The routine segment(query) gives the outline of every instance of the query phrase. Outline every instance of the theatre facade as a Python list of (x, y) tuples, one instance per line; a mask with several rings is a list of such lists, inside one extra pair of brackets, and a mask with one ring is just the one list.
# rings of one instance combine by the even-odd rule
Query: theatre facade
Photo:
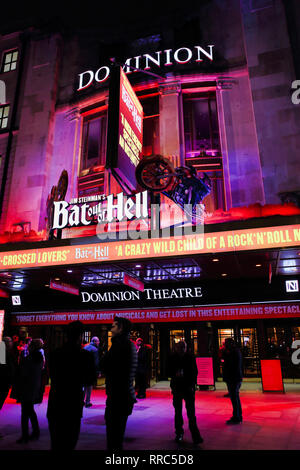
[[(44, 338), (47, 353), (63, 342), (65, 324), (78, 319), (85, 324), (84, 340), (99, 335), (104, 351), (110, 346), (110, 326), (115, 315), (127, 316), (133, 322), (132, 339), (141, 336), (151, 347), (151, 376), (153, 380), (167, 379), (167, 358), (177, 340), (185, 339), (197, 357), (212, 357), (215, 380), (221, 377), (220, 349), (226, 337), (234, 337), (242, 348), (245, 378), (260, 378), (260, 359), (280, 357), (284, 379), (300, 380), (299, 368), (291, 361), (293, 341), (300, 339), (300, 305), (299, 301), (300, 247), (299, 127), (300, 107), (291, 101), (291, 85), (296, 77), (293, 37), (287, 12), (281, 1), (263, 2), (263, 8), (254, 8), (254, 2), (228, 2), (209, 1), (192, 13), (181, 7), (181, 19), (160, 20), (128, 35), (125, 26), (113, 36), (101, 26), (95, 31), (52, 31), (35, 28), (0, 35), (0, 144), (1, 166), (0, 272), (1, 304), (4, 313), (4, 333), (27, 335)], [(276, 24), (278, 42), (270, 33)], [(198, 218), (193, 212), (195, 203), (201, 210)], [(184, 205), (194, 206), (189, 213)]]

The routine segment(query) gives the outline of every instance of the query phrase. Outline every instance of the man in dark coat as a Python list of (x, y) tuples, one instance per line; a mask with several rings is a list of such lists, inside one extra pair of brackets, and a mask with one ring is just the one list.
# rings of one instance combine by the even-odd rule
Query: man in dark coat
[(231, 418), (225, 423), (230, 424), (238, 424), (242, 422), (242, 409), (239, 395), (239, 391), (242, 383), (242, 379), (243, 375), (242, 370), (242, 357), (241, 353), (239, 349), (234, 342), (233, 338), (226, 338), (225, 343), (225, 349), (223, 355), (224, 362), (223, 365), (223, 378), (224, 382), (226, 382), (233, 409), (233, 414)]
[(92, 354), (88, 351), (81, 349), (80, 341), (83, 330), (83, 326), (81, 322), (77, 321), (69, 324), (67, 328), (67, 341), (61, 348), (56, 350), (50, 355), (49, 366), (49, 370), (51, 381), (51, 386), (49, 394), (47, 414), (51, 441), (51, 450), (74, 450), (79, 437), (84, 399), (83, 387), (91, 385), (96, 381), (96, 371)]
[(169, 370), (171, 378), (171, 384), (170, 384), (173, 396), (173, 404), (175, 411), (175, 424), (176, 442), (182, 442), (184, 432), (183, 427), (182, 402), (185, 401), (186, 409), (189, 422), (189, 427), (194, 444), (199, 444), (203, 442), (203, 438), (201, 436), (197, 425), (195, 411), (195, 388), (197, 380), (197, 376), (198, 372), (196, 362), (194, 355), (187, 353), (187, 345), (183, 340), (175, 344), (175, 353), (171, 356), (169, 364)]
[(106, 391), (107, 397), (105, 414), (107, 443), (107, 449), (111, 451), (121, 451), (128, 417), (132, 412), (134, 403), (136, 402), (134, 386), (133, 383), (137, 365), (137, 354), (135, 344), (129, 338), (131, 326), (131, 322), (125, 318), (119, 317), (115, 317), (111, 330), (112, 336), (112, 344), (109, 350), (100, 361), (100, 370), (105, 374), (106, 380)]
[(136, 397), (141, 399), (146, 398), (147, 378), (148, 369), (149, 365), (149, 352), (148, 348), (144, 345), (142, 337), (136, 340), (136, 344), (138, 360), (136, 373), (135, 382), (137, 393)]

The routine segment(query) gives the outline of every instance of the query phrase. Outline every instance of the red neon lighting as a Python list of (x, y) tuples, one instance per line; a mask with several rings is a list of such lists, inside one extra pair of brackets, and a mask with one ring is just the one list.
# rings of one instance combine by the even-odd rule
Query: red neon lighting
[(0, 269), (6, 270), (30, 267), (55, 266), (62, 265), (109, 261), (158, 257), (190, 255), (194, 253), (229, 252), (284, 247), (299, 246), (300, 238), (300, 225), (287, 225), (289, 226), (269, 227), (240, 230), (188, 235), (158, 239), (153, 238), (145, 239), (104, 242), (96, 244), (76, 245), (48, 248), (40, 248), (27, 250), (0, 252)]
[(167, 308), (131, 309), (113, 309), (91, 311), (44, 313), (38, 313), (24, 314), (19, 312), (11, 316), (11, 325), (65, 324), (71, 321), (79, 320), (87, 324), (104, 324), (111, 323), (115, 315), (119, 315), (127, 318), (136, 323), (171, 322), (203, 321), (224, 320), (272, 318), (287, 318), (298, 317), (300, 314), (300, 303), (270, 303), (268, 304), (238, 305), (228, 305), (210, 306)]

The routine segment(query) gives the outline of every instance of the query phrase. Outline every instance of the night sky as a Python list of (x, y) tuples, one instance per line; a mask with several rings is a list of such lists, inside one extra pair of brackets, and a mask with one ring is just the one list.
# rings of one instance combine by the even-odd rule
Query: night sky
[(69, 29), (81, 29), (98, 28), (102, 26), (116, 28), (132, 27), (138, 23), (144, 23), (155, 22), (157, 18), (164, 18), (168, 21), (179, 18), (182, 13), (190, 13), (197, 12), (201, 3), (208, 3), (212, 0), (186, 0), (182, 1), (176, 0), (151, 0), (147, 2), (146, 0), (110, 1), (104, 2), (100, 0), (91, 2), (69, 2), (57, 1), (40, 1), (34, 4), (31, 2), (5, 2), (5, 6), (1, 6), (0, 25), (0, 34), (4, 34), (31, 26), (40, 27), (51, 27), (49, 28), (61, 27)]

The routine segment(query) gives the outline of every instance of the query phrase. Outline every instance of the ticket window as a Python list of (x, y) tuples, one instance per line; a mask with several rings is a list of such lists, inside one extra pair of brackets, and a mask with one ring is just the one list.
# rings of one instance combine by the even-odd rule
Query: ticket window
[(181, 341), (185, 341), (185, 335), (184, 330), (170, 330), (170, 351), (173, 352), (174, 350), (175, 344)]

